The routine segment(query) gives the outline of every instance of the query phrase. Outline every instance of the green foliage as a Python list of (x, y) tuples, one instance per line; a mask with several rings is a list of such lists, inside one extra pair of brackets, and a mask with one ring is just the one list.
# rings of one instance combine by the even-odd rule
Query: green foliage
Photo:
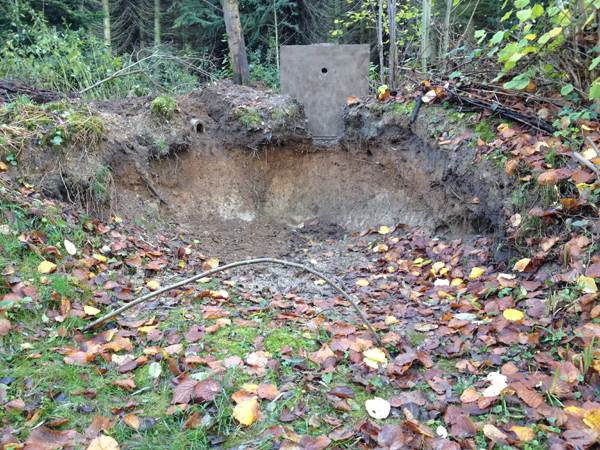
[[(582, 33), (594, 18), (594, 10), (600, 7), (600, 0), (587, 0), (583, 2), (568, 1), (545, 7), (541, 4), (531, 4), (530, 0), (515, 0), (514, 9), (507, 12), (501, 20), (507, 25), (505, 30), (496, 32), (487, 42), (490, 49), (488, 56), (497, 55), (498, 60), (503, 66), (495, 81), (510, 76), (511, 80), (504, 83), (506, 89), (523, 89), (533, 86), (533, 79), (547, 79), (561, 85), (561, 94), (569, 100), (575, 99), (572, 94), (585, 95), (590, 100), (600, 97), (600, 77), (591, 72), (600, 61), (598, 46), (594, 47), (589, 43), (589, 48), (582, 51), (576, 48), (576, 55), (571, 56), (572, 46), (569, 41), (574, 34)], [(485, 41), (488, 33), (481, 29), (475, 35), (480, 43)], [(561, 62), (552, 64), (547, 63), (549, 57)], [(587, 32), (594, 33), (591, 28)]]
[(166, 96), (160, 96), (151, 102), (151, 109), (153, 117), (158, 121), (167, 121), (172, 119), (177, 105), (175, 101), (172, 97)]
[(233, 119), (240, 121), (242, 125), (246, 128), (250, 128), (254, 125), (258, 125), (261, 124), (261, 120), (259, 112), (256, 108), (240, 108), (232, 115)]

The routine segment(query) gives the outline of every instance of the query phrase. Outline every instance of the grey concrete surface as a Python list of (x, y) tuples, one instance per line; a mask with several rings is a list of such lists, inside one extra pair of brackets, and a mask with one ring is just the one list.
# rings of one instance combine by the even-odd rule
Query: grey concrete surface
[(304, 105), (309, 131), (315, 139), (329, 139), (341, 136), (344, 132), (343, 119), (343, 109), (350, 96), (365, 96), (368, 92), (369, 58), (370, 49), (369, 45), (316, 44), (304, 46), (281, 46), (281, 92), (295, 98)]

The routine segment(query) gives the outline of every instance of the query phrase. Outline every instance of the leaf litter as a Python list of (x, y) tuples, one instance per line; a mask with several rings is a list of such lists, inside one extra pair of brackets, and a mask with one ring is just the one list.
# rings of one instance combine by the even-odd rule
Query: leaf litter
[[(496, 445), (521, 447), (534, 442), (542, 448), (589, 448), (598, 441), (600, 430), (600, 334), (598, 231), (584, 219), (557, 234), (551, 226), (569, 217), (593, 212), (598, 198), (596, 175), (585, 168), (549, 168), (547, 154), (568, 155), (569, 149), (556, 138), (532, 135), (523, 124), (500, 125), (495, 139), (478, 141), (480, 156), (502, 152), (508, 176), (525, 166), (532, 172), (519, 177), (522, 186), (536, 182), (553, 194), (553, 200), (519, 213), (507, 212), (507, 239), (527, 250), (508, 264), (492, 260), (493, 238), (443, 240), (402, 224), (383, 224), (343, 240), (302, 237), (298, 243), (301, 254), (359, 298), (361, 308), (381, 336), (385, 347), (379, 347), (349, 305), (313, 276), (300, 275), (284, 289), (245, 289), (253, 274), (230, 271), (166, 293), (148, 303), (137, 306), (91, 333), (78, 331), (97, 316), (147, 293), (223, 263), (203, 253), (182, 228), (164, 229), (152, 244), (141, 236), (145, 230), (116, 218), (103, 222), (85, 217), (68, 205), (47, 199), (28, 185), (18, 186), (5, 173), (2, 180), (3, 226), (19, 247), (1, 266), (3, 286), (0, 301), (0, 354), (5, 369), (0, 380), (1, 437), (4, 448), (152, 448), (153, 439), (166, 439), (162, 444), (192, 440), (205, 448), (249, 447), (292, 449), (357, 448), (479, 448)], [(548, 228), (544, 235), (532, 238), (524, 231), (534, 219)], [(592, 142), (600, 140), (597, 123), (586, 123)], [(444, 91), (431, 89), (430, 103)], [(75, 415), (64, 406), (77, 405)]]

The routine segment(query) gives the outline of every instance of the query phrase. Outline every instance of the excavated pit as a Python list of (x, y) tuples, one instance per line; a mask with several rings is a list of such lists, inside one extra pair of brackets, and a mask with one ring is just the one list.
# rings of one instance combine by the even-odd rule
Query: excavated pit
[[(290, 242), (312, 234), (339, 239), (348, 234), (383, 225), (405, 224), (422, 227), (433, 235), (467, 236), (493, 233), (501, 228), (504, 202), (510, 190), (509, 181), (495, 162), (477, 157), (477, 136), (462, 117), (451, 119), (440, 108), (423, 108), (415, 125), (409, 123), (410, 107), (363, 106), (345, 111), (345, 135), (335, 143), (314, 142), (306, 132), (302, 107), (288, 98), (265, 91), (222, 84), (177, 100), (180, 110), (169, 123), (157, 123), (151, 116), (149, 98), (93, 102), (90, 106), (106, 125), (102, 144), (93, 158), (88, 155), (88, 166), (110, 165), (116, 184), (114, 211), (131, 220), (157, 219), (182, 226), (207, 253), (225, 260), (242, 257), (286, 256)], [(80, 153), (76, 151), (65, 156), (62, 167), (67, 176), (80, 175)]]

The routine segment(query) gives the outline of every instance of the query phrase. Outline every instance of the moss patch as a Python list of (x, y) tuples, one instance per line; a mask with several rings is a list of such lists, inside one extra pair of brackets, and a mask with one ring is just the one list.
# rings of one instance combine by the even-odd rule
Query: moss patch
[(491, 125), (489, 119), (483, 119), (475, 128), (476, 132), (482, 140), (486, 142), (490, 142), (495, 137), (497, 133)]
[(261, 120), (259, 112), (256, 108), (240, 108), (232, 115), (233, 119), (238, 120), (244, 127), (248, 128), (254, 125), (261, 125)]
[(152, 114), (155, 119), (159, 121), (167, 121), (173, 118), (176, 107), (177, 106), (175, 101), (173, 98), (166, 96), (160, 96), (151, 102), (151, 108)]

